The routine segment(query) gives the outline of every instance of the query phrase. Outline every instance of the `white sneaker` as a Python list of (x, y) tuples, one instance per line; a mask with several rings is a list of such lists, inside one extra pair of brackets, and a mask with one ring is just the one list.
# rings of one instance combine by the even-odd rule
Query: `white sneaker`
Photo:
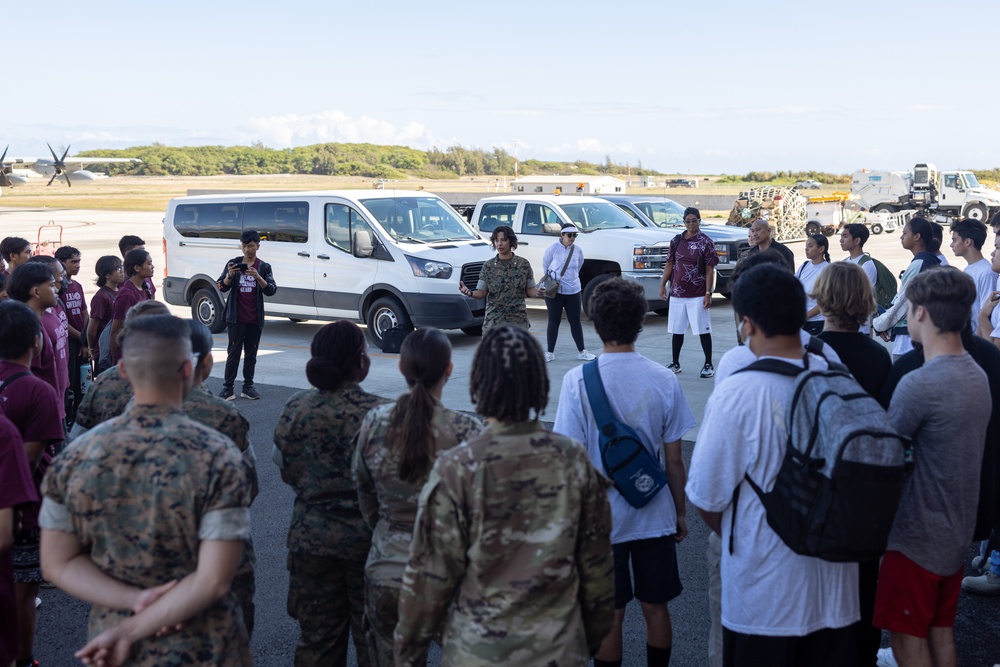
[(898, 664), (895, 658), (891, 647), (886, 648), (880, 648), (877, 653), (877, 667), (898, 667)]
[(1000, 576), (995, 575), (990, 572), (986, 572), (985, 574), (973, 577), (969, 576), (963, 578), (962, 585), (962, 589), (968, 592), (982, 595), (995, 596), (1000, 595)]
[(547, 363), (555, 360), (555, 356), (553, 352), (545, 352), (544, 358)]
[(37, 597), (35, 599), (35, 608), (37, 609), (42, 603), (42, 602), (41, 598)]
[(578, 360), (589, 361), (596, 359), (596, 355), (592, 354), (585, 349), (580, 351), (578, 355)]

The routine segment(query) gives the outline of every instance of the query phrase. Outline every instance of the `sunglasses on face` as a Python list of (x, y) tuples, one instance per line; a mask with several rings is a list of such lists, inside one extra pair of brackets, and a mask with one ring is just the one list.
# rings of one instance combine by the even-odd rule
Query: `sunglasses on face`
[(576, 233), (564, 233), (563, 236), (574, 238), (575, 238), (579, 235)]

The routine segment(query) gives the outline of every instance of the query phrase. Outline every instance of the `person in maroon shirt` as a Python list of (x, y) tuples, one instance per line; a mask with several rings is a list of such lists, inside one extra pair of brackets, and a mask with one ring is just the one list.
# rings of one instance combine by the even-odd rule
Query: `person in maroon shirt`
[[(13, 299), (0, 303), (0, 403), (6, 416), (14, 425), (20, 435), (29, 469), (33, 471), (33, 487), (36, 493), (54, 452), (53, 446), (63, 441), (64, 433), (59, 411), (63, 403), (49, 384), (32, 374), (30, 368), (32, 359), (41, 348), (44, 336), (36, 312), (23, 303)], [(32, 660), (35, 625), (35, 600), (40, 584), (38, 512), (41, 504), (36, 501), (23, 507), (21, 527), (15, 537), (13, 553), (16, 566), (14, 571), (15, 589), (18, 612), (18, 660)], [(45, 265), (29, 264), (18, 268), (11, 280), (17, 287), (18, 280)], [(0, 479), (7, 480), (0, 471)]]
[[(120, 240), (118, 245), (123, 260), (127, 257), (128, 253), (134, 250), (145, 250), (145, 241), (140, 237), (133, 235), (125, 235)], [(149, 299), (155, 299), (156, 289), (151, 275), (143, 281), (149, 294)]]
[(0, 256), (6, 264), (6, 269), (2, 272), (8, 276), (20, 265), (26, 263), (32, 255), (30, 243), (25, 239), (18, 237), (6, 237), (0, 243)]
[(73, 398), (68, 414), (71, 416), (75, 414), (81, 398), (81, 365), (88, 363), (90, 359), (86, 338), (88, 310), (85, 294), (82, 285), (73, 278), (79, 274), (81, 266), (81, 252), (72, 246), (62, 246), (55, 251), (55, 258), (61, 262), (68, 282), (62, 294), (62, 301), (66, 311), (69, 331), (69, 380)]
[(147, 281), (152, 278), (154, 269), (151, 255), (143, 249), (135, 249), (128, 252), (124, 262), (124, 268), (126, 279), (122, 284), (115, 298), (110, 333), (110, 343), (113, 359), (116, 364), (121, 358), (121, 353), (118, 339), (123, 328), (126, 314), (131, 307), (140, 301), (153, 299), (152, 293), (148, 288)]
[(99, 288), (92, 298), (90, 306), (90, 318), (88, 322), (86, 335), (90, 356), (95, 365), (95, 377), (108, 367), (100, 367), (99, 360), (101, 356), (100, 343), (100, 336), (106, 326), (110, 325), (112, 320), (114, 303), (119, 287), (124, 280), (124, 275), (122, 263), (116, 256), (108, 255), (100, 257), (95, 267), (97, 278), (96, 284)]
[(218, 280), (219, 291), (226, 292), (236, 286), (238, 291), (227, 299), (224, 312), (228, 327), (228, 344), (223, 387), (218, 396), (226, 400), (235, 399), (234, 386), (241, 353), (244, 357), (242, 397), (253, 400), (261, 398), (254, 386), (254, 377), (257, 352), (264, 322), (264, 310), (263, 297), (274, 295), (277, 289), (270, 265), (256, 257), (260, 244), (260, 234), (253, 230), (244, 230), (240, 238), (243, 255), (228, 262)]

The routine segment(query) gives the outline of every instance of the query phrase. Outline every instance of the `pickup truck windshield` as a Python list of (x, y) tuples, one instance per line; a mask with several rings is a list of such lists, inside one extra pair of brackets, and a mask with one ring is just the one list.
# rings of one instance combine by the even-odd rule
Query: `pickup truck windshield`
[(563, 210), (580, 231), (584, 233), (602, 229), (638, 228), (643, 226), (619, 209), (617, 205), (609, 202), (595, 203), (560, 203)]
[(669, 227), (679, 225), (683, 225), (683, 214), (685, 209), (677, 203), (672, 201), (651, 201), (649, 202), (636, 202), (635, 206), (640, 209), (643, 213), (659, 227)]
[(478, 236), (452, 208), (441, 200), (434, 197), (395, 197), (363, 199), (359, 200), (390, 236), (397, 242), (422, 244), (448, 241), (479, 240)]

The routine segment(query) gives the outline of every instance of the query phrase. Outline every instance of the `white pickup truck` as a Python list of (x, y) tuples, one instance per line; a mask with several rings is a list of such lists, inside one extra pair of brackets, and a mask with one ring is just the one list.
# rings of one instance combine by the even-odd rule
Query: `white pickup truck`
[(598, 197), (541, 195), (512, 195), (480, 199), (473, 213), (471, 223), (486, 239), (497, 226), (510, 226), (518, 236), (518, 247), (514, 253), (529, 260), (535, 272), (536, 280), (542, 276), (542, 257), (548, 246), (559, 242), (560, 229), (566, 224), (574, 224), (581, 233), (575, 242), (584, 253), (585, 261), (580, 275), (583, 288), (582, 298), (585, 312), (589, 298), (597, 284), (616, 275), (637, 282), (643, 286), (651, 310), (661, 314), (666, 313), (667, 303), (659, 298), (659, 283), (670, 242), (676, 235), (676, 231), (645, 227), (612, 203)]

